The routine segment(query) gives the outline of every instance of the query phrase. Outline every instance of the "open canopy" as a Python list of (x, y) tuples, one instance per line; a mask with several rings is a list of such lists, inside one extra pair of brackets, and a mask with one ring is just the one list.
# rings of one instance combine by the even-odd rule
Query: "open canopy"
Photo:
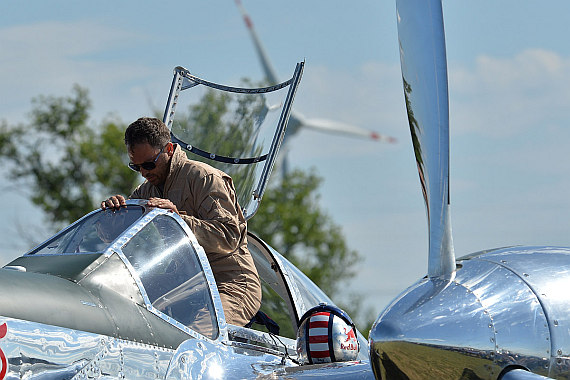
[(238, 195), (238, 199), (247, 220), (253, 216), (258, 208), (278, 153), (286, 128), (295, 93), (301, 78), (304, 62), (297, 64), (294, 74), (289, 80), (273, 86), (249, 88), (224, 86), (198, 78), (182, 67), (176, 67), (172, 84), (165, 111), (163, 120), (171, 132), (172, 141), (188, 151), (189, 158), (205, 162), (229, 174), (233, 179)]

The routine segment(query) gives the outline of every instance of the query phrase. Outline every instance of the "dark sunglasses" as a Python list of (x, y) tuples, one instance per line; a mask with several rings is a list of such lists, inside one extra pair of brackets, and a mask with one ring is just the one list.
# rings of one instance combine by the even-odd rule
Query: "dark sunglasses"
[(128, 167), (134, 171), (139, 172), (140, 172), (141, 168), (142, 168), (148, 171), (155, 169), (156, 165), (156, 162), (166, 146), (162, 148), (153, 161), (149, 162), (145, 162), (139, 165), (140, 164), (135, 164), (131, 162), (129, 162)]

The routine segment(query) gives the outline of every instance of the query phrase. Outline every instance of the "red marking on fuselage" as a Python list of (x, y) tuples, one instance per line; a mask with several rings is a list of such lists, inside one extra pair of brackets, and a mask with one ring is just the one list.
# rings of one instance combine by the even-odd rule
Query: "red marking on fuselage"
[[(8, 365), (6, 357), (2, 349), (0, 347), (0, 359), (2, 367), (0, 371), (0, 380), (2, 380), (5, 378), (7, 371)], [(0, 339), (4, 338), (6, 336), (7, 332), (7, 325), (8, 324), (4, 323), (0, 326)]]

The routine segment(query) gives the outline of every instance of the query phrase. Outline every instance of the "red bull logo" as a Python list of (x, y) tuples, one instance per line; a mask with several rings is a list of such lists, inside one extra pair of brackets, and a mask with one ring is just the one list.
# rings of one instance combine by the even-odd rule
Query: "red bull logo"
[[(0, 376), (0, 380), (2, 380), (5, 378), (7, 371), (8, 365), (6, 357), (2, 349), (0, 347), (0, 357), (1, 365)], [(4, 338), (6, 336), (7, 332), (7, 325), (8, 324), (4, 323), (0, 326), (0, 339)]]
[(341, 341), (341, 349), (345, 350), (358, 351), (358, 342), (355, 334), (354, 329), (350, 328), (349, 327), (347, 332), (347, 328), (343, 328), (346, 338), (342, 343)]

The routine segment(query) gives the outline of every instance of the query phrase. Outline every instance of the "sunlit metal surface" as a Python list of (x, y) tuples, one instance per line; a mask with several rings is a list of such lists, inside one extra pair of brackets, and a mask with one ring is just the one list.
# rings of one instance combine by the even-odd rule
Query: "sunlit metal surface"
[(6, 379), (23, 378), (59, 379), (112, 378), (150, 378), (163, 377), (173, 354), (172, 350), (162, 349), (157, 347), (69, 329), (12, 319), (2, 319), (0, 323), (6, 324), (7, 334), (0, 342), (3, 352), (7, 358)]
[(428, 272), (429, 277), (448, 276), (455, 270), (449, 207), (449, 124), (447, 70), (442, 10), (440, 0), (397, 0), (397, 9), (398, 31), (401, 64), (407, 113), (422, 190), (425, 199), (429, 230), (429, 249)]
[(453, 281), (425, 278), (408, 289), (381, 314), (371, 333), (371, 352), (375, 373), (382, 378), (404, 375), (411, 379), (434, 377), (458, 379), (468, 375), (472, 378), (494, 379), (508, 366), (520, 366), (542, 376), (565, 377), (568, 373), (568, 353), (570, 349), (570, 296), (566, 290), (570, 288), (570, 249), (546, 247), (519, 247), (493, 251), (465, 260), (461, 260)]
[[(264, 332), (242, 327), (232, 325), (228, 325), (228, 331), (230, 340), (235, 342), (244, 341), (250, 342), (254, 344), (257, 344), (261, 347), (273, 347), (272, 351), (276, 352), (286, 353), (292, 355), (296, 355), (296, 340), (278, 336)], [(279, 350), (274, 350), (276, 346)]]
[[(550, 351), (549, 376), (554, 377), (568, 377), (570, 373), (570, 291), (570, 248), (552, 247), (522, 247), (520, 248), (508, 248), (492, 252), (482, 258), (506, 267), (522, 279), (536, 296), (544, 311), (550, 333)], [(516, 340), (517, 336), (510, 339)]]
[(282, 378), (293, 379), (312, 379), (316, 377), (367, 379), (373, 378), (368, 362), (333, 363), (326, 365), (298, 366), (285, 356), (268, 353), (263, 347), (246, 347), (226, 345), (206, 340), (191, 339), (183, 343), (175, 351), (141, 343), (73, 330), (12, 319), (1, 318), (0, 325), (7, 325), (7, 334), (0, 339), (0, 354), (6, 358), (5, 367), (0, 368), (0, 376), (5, 371), (3, 378), (8, 379), (106, 379), (220, 379), (247, 378), (270, 379)]
[(539, 375), (533, 373), (523, 369), (512, 369), (502, 375), (501, 380), (542, 380), (551, 379), (548, 377), (546, 377)]
[(259, 377), (262, 379), (273, 379), (277, 378), (290, 379), (316, 379), (323, 378), (329, 380), (340, 379), (363, 380), (372, 379), (374, 378), (370, 370), (369, 362), (355, 361), (353, 362), (344, 362), (324, 364), (318, 364), (310, 366), (288, 367), (283, 368), (281, 371), (275, 371), (275, 374), (267, 375), (269, 376)]

